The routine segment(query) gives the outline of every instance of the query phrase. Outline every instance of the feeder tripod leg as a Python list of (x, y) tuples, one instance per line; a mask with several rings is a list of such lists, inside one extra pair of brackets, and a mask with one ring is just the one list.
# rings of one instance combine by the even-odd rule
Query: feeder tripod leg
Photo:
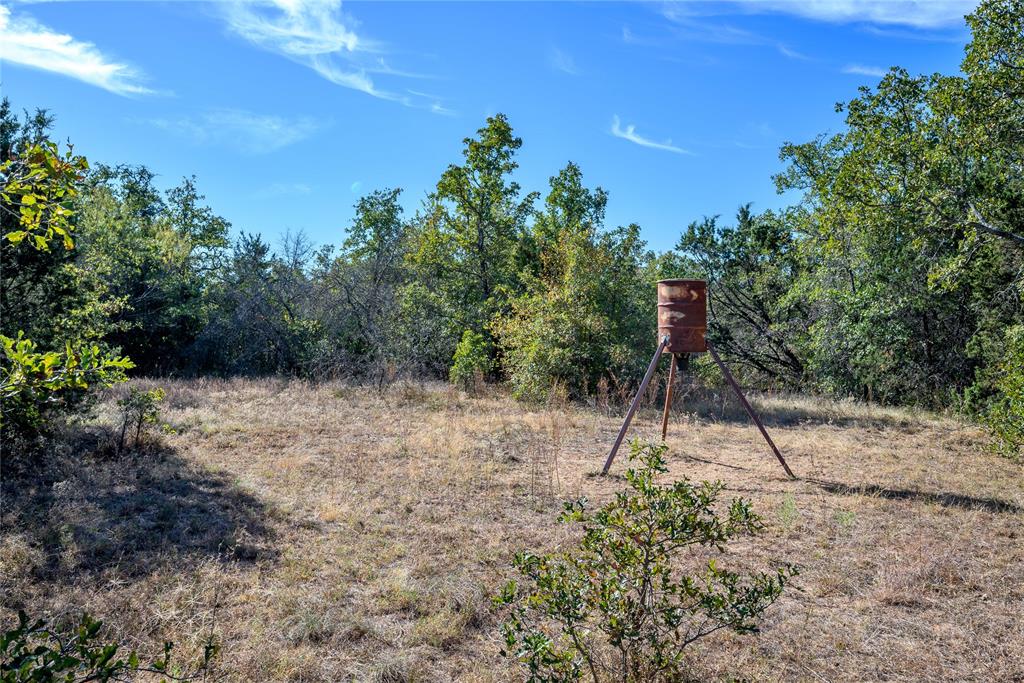
[(795, 479), (797, 478), (789, 468), (781, 453), (771, 438), (763, 424), (743, 394), (738, 384), (710, 342), (706, 342), (708, 350), (717, 364), (749, 416), (755, 424), (789, 477)]
[(625, 419), (602, 470), (602, 475), (607, 474), (610, 467), (624, 438), (633, 417), (652, 377), (662, 354), (669, 341), (666, 335), (661, 340), (642, 381), (626, 415)]
[(673, 353), (671, 356), (671, 364), (667, 384), (665, 401), (663, 413), (662, 428), (662, 441), (664, 442), (666, 438), (669, 415), (672, 401), (673, 389), (677, 364), (677, 356)]

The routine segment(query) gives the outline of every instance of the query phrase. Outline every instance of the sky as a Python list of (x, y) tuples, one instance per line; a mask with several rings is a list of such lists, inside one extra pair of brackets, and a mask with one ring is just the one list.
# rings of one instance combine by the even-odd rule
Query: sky
[(549, 179), (571, 160), (581, 167), (586, 183), (609, 191), (608, 227), (637, 222), (652, 249), (670, 249), (688, 223), (716, 213), (730, 220), (739, 205), (752, 201), (755, 210), (781, 208), (795, 198), (776, 194), (771, 175), (783, 169), (777, 151), (784, 141), (803, 142), (843, 128), (833, 104), (855, 97), (858, 85), (873, 86), (892, 64), (916, 73), (957, 73), (968, 34), (962, 18), (977, 3), (958, 0), (755, 0), (659, 3), (567, 2), (345, 2), (326, 0), (0, 2), (0, 92), (18, 109), (46, 108), (56, 116), (55, 136), (95, 163), (147, 165), (165, 188), (194, 173), (207, 202), (239, 232), (260, 232), (276, 244), (286, 231), (303, 231), (317, 244), (339, 244), (360, 196), (377, 188), (402, 187), (405, 211), (415, 213), (448, 164), (460, 162), (462, 143), (496, 113), (505, 113), (522, 142), (515, 179), (527, 190), (545, 192)]

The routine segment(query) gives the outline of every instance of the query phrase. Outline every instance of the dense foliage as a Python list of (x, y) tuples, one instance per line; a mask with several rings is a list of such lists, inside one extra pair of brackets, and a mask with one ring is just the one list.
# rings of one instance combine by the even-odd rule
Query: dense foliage
[(967, 19), (972, 34), (959, 75), (914, 76), (899, 68), (837, 109), (847, 117), (842, 133), (782, 147), (778, 188), (803, 195), (792, 208), (758, 214), (744, 205), (731, 226), (712, 216), (689, 224), (673, 251), (654, 255), (640, 238), (639, 226), (605, 227), (606, 191), (586, 186), (581, 169), (571, 162), (551, 178), (545, 193), (526, 191), (513, 179), (522, 142), (504, 115), (489, 117), (412, 216), (404, 214), (398, 189), (381, 189), (362, 198), (338, 248), (313, 246), (302, 234), (290, 234), (276, 250), (263, 237), (237, 232), (205, 202), (193, 177), (164, 192), (144, 167), (96, 166), (47, 140), (52, 118), (44, 111), (19, 119), (5, 101), (0, 116), (0, 145), (4, 178), (0, 331), (6, 338), (5, 377), (17, 366), (57, 367), (86, 348), (98, 358), (130, 357), (140, 373), (287, 374), (315, 379), (343, 376), (381, 384), (401, 375), (448, 377), (469, 387), (478, 379), (507, 381), (516, 397), (541, 401), (554, 389), (579, 399), (635, 382), (653, 349), (654, 282), (661, 277), (702, 276), (710, 281), (710, 335), (747, 384), (965, 411), (992, 425), (1004, 453), (1018, 454), (1021, 446), (1021, 347), (1024, 223), (1024, 0), (987, 0)]
[(634, 465), (625, 473), (628, 487), (602, 508), (589, 513), (585, 499), (567, 503), (561, 521), (583, 524), (583, 534), (578, 546), (556, 554), (519, 553), (513, 562), (522, 580), (509, 582), (494, 600), (507, 615), (503, 627), (506, 655), (518, 658), (531, 682), (588, 680), (633, 682), (685, 680), (687, 646), (723, 628), (740, 633), (755, 632), (758, 618), (778, 597), (796, 570), (790, 567), (746, 577), (724, 568), (713, 558), (687, 571), (684, 563), (688, 555), (698, 550), (722, 551), (730, 539), (739, 534), (759, 532), (763, 525), (746, 500), (734, 499), (724, 513), (715, 510), (721, 483), (692, 484), (684, 479), (668, 485), (657, 484), (656, 476), (667, 471), (664, 458), (666, 446), (632, 443), (630, 458)]
[(0, 318), (3, 322), (0, 338), (0, 437), (8, 449), (15, 445), (28, 446), (58, 420), (87, 406), (95, 388), (109, 386), (125, 379), (125, 371), (134, 366), (100, 341), (105, 332), (112, 330), (106, 319), (113, 309), (106, 301), (104, 285), (90, 272), (75, 264), (74, 205), (88, 163), (85, 158), (74, 154), (70, 147), (62, 154), (57, 145), (43, 137), (51, 120), (41, 111), (19, 123), (5, 99), (0, 107), (0, 261)]

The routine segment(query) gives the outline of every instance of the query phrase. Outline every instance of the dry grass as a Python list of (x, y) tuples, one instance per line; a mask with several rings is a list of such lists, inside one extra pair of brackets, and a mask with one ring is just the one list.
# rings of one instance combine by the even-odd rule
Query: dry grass
[[(115, 636), (147, 649), (169, 638), (193, 654), (212, 629), (224, 647), (217, 669), (227, 680), (514, 681), (516, 672), (499, 655), (487, 594), (506, 576), (511, 551), (565, 544), (572, 532), (554, 522), (561, 499), (584, 495), (601, 502), (623, 485), (620, 477), (596, 477), (620, 418), (576, 406), (523, 407), (494, 392), (473, 399), (440, 385), (395, 385), (384, 394), (340, 384), (313, 387), (296, 381), (170, 381), (163, 418), (176, 432), (117, 462), (81, 453), (102, 451), (103, 432), (96, 426), (30, 482), (5, 476), (0, 544), (0, 600), (5, 613), (22, 606), (57, 617), (85, 609), (109, 621)], [(759, 569), (786, 559), (801, 564), (804, 573), (770, 613), (760, 635), (715, 637), (700, 645), (695, 658), (696, 675), (708, 679), (799, 680), (1024, 680), (1024, 478), (1019, 467), (988, 454), (976, 429), (936, 416), (795, 398), (763, 398), (756, 402), (800, 481), (787, 481), (753, 427), (728, 402), (682, 394), (669, 438), (672, 475), (725, 480), (729, 493), (749, 497), (770, 525), (767, 534), (735, 544), (728, 562)], [(659, 433), (658, 414), (650, 408), (635, 421), (633, 434), (652, 439)], [(109, 401), (96, 424), (113, 420)]]

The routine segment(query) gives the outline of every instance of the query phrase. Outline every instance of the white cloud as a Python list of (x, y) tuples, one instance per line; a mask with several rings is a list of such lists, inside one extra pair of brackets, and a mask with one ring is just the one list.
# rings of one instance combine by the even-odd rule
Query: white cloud
[(150, 122), (163, 129), (189, 138), (197, 144), (218, 144), (232, 147), (246, 154), (261, 154), (273, 152), (309, 137), (322, 126), (309, 118), (286, 119), (278, 116), (257, 114), (238, 109), (219, 109), (210, 111), (198, 117), (184, 117), (173, 119), (155, 119)]
[(810, 58), (802, 53), (792, 49), (781, 43), (777, 45), (778, 52), (787, 58), (801, 60), (808, 60)]
[(732, 0), (728, 2), (704, 3), (688, 3), (690, 12), (721, 13), (730, 7), (752, 13), (784, 13), (815, 20), (837, 23), (862, 22), (887, 25), (903, 25), (918, 28), (936, 28), (962, 25), (964, 15), (974, 10), (979, 0)]
[(842, 73), (851, 74), (862, 75), (880, 78), (885, 76), (888, 72), (888, 70), (883, 68), (868, 66), (857, 64), (849, 64), (842, 68)]
[(612, 126), (610, 131), (612, 135), (629, 141), (641, 146), (682, 154), (692, 154), (692, 152), (673, 145), (671, 140), (667, 140), (663, 142), (658, 142), (644, 137), (635, 132), (635, 125), (628, 125), (624, 128), (621, 127), (619, 116), (613, 116)]
[(153, 94), (152, 90), (142, 85), (143, 75), (132, 66), (112, 60), (101, 52), (93, 43), (77, 40), (70, 35), (59, 33), (41, 24), (33, 18), (25, 14), (13, 15), (10, 8), (0, 5), (0, 60), (46, 71), (54, 72), (104, 89), (119, 95)]
[(275, 182), (264, 188), (258, 195), (261, 197), (272, 197), (302, 195), (310, 195), (314, 189), (306, 183), (296, 182)]
[(579, 71), (572, 56), (556, 47), (553, 47), (549, 55), (549, 64), (556, 70), (571, 75), (578, 75)]
[(341, 12), (341, 0), (235, 0), (217, 5), (230, 31), (254, 45), (308, 67), (327, 80), (337, 85), (359, 91), (371, 96), (438, 113), (451, 113), (438, 102), (425, 102), (415, 96), (382, 88), (376, 84), (372, 76), (379, 75), (395, 78), (427, 78), (427, 76), (395, 69), (389, 65), (380, 54), (382, 46), (355, 33), (356, 22)]
[(648, 35), (640, 35), (634, 32), (627, 24), (622, 27), (622, 33), (621, 35), (623, 43), (633, 45), (649, 47), (658, 47), (663, 45), (663, 41)]
[(782, 55), (790, 59), (807, 60), (811, 58), (774, 39), (737, 26), (705, 20), (702, 16), (717, 13), (729, 13), (724, 8), (732, 7), (735, 12), (735, 5), (729, 5), (725, 3), (713, 4), (711, 8), (704, 12), (699, 11), (704, 3), (677, 3), (666, 5), (661, 14), (673, 24), (673, 31), (678, 38), (717, 44), (773, 47)]

